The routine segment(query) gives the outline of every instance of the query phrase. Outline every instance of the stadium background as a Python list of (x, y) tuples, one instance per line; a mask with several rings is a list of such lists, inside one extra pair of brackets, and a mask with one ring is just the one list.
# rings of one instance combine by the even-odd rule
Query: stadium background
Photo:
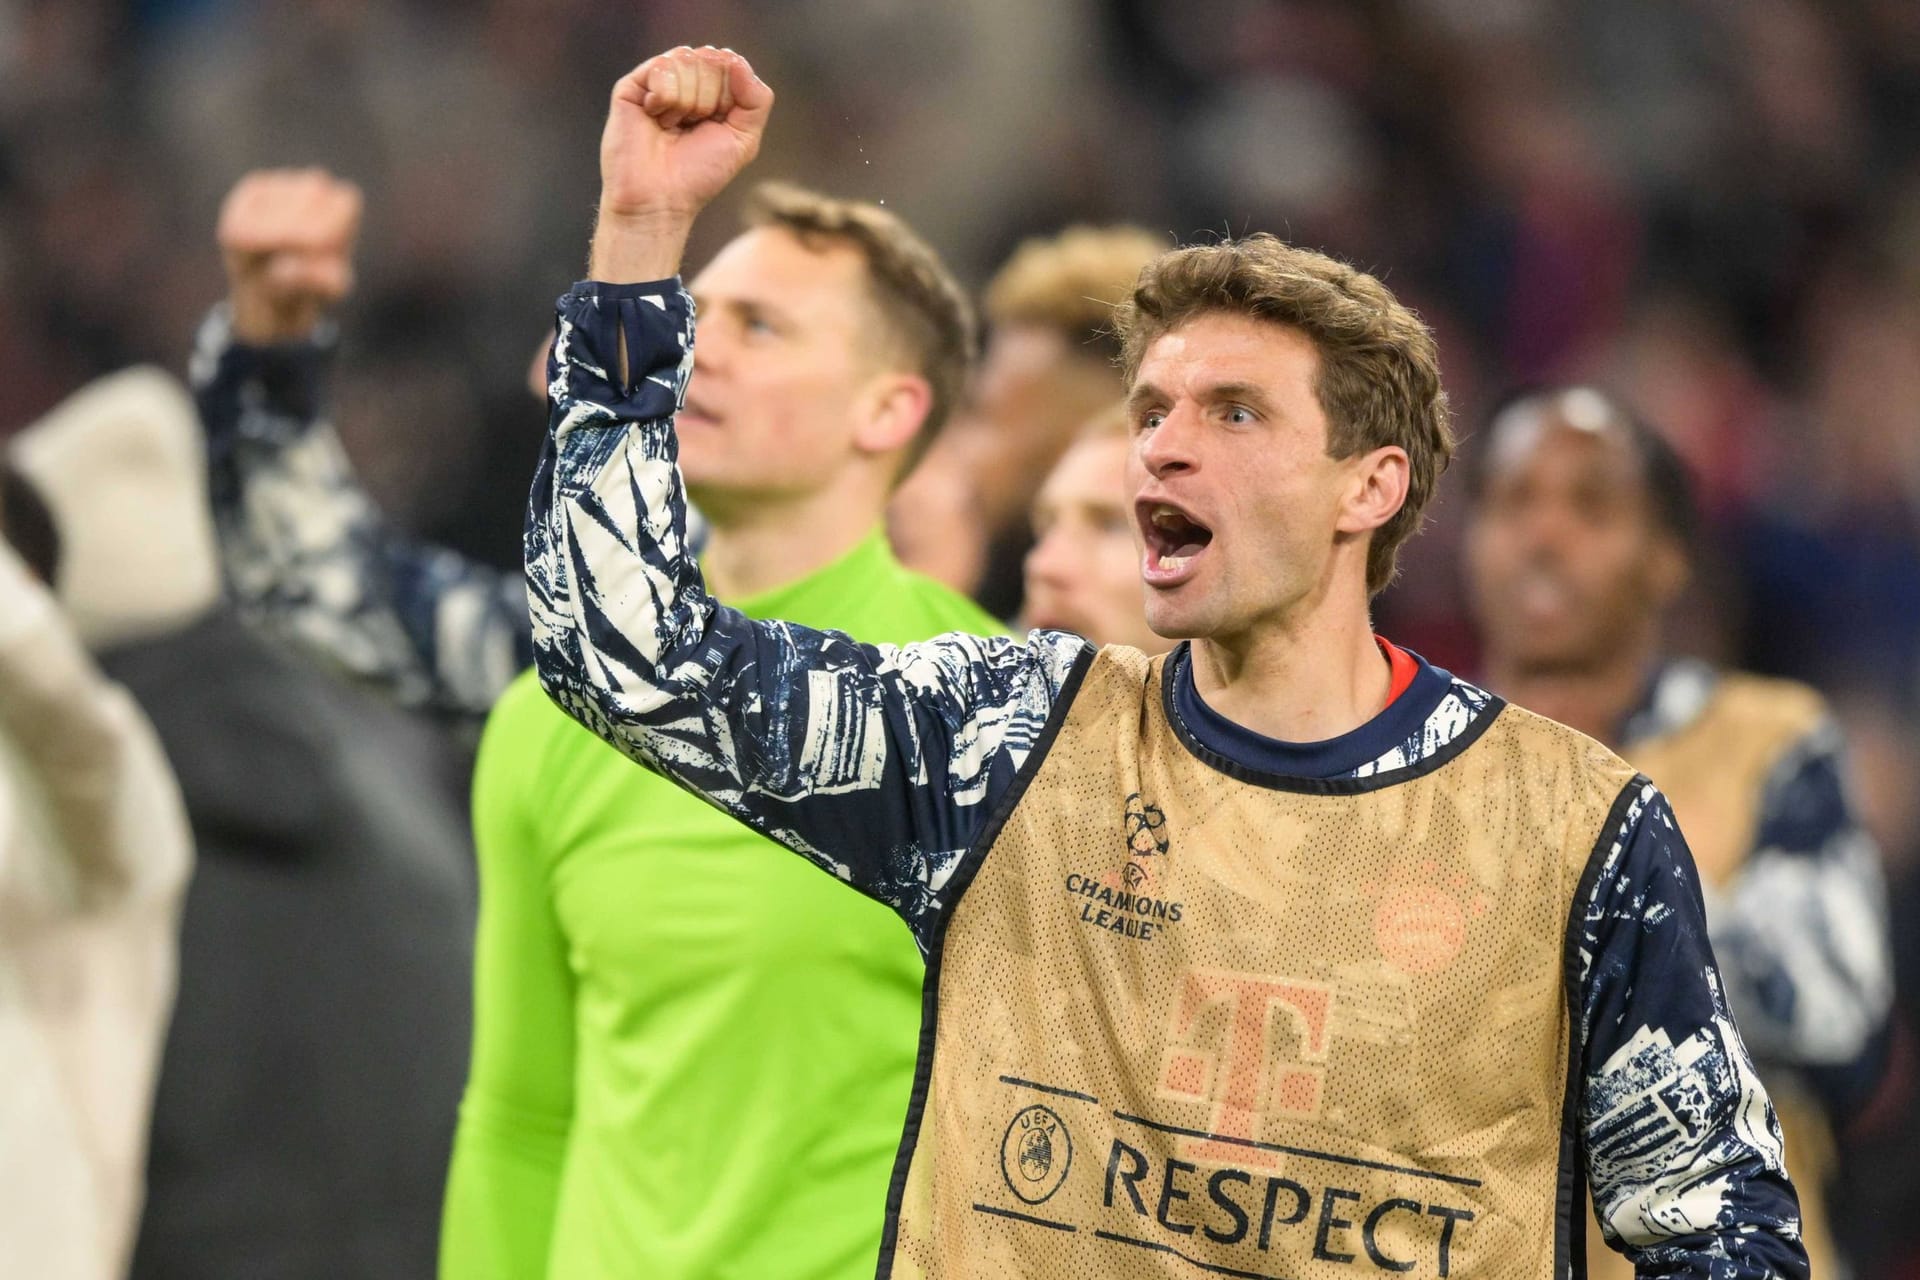
[[(318, 162), (360, 182), (369, 196), (358, 290), (347, 311), (336, 417), (370, 489), (409, 529), (509, 564), (541, 421), (522, 384), (553, 296), (579, 273), (597, 183), (594, 146), (609, 84), (643, 54), (685, 40), (738, 46), (780, 92), (781, 107), (757, 172), (884, 202), (916, 224), (976, 286), (1022, 237), (1078, 220), (1134, 221), (1177, 238), (1266, 228), (1378, 271), (1434, 324), (1463, 432), (1515, 381), (1592, 378), (1627, 395), (1695, 464), (1710, 523), (1708, 565), (1681, 625), (1684, 647), (1817, 683), (1845, 716), (1864, 810), (1889, 862), (1906, 1019), (1889, 1090), (1851, 1129), (1838, 1214), (1865, 1276), (1920, 1275), (1920, 1184), (1912, 1028), (1920, 970), (1920, 69), (1920, 7), (1909, 0), (1438, 0), (1260, 3), (1255, 0), (821, 0), (411, 0), (0, 0), (0, 435), (26, 424), (90, 378), (138, 360), (181, 369), (195, 322), (223, 288), (211, 231), (220, 195), (247, 167)], [(1382, 629), (1444, 664), (1475, 669), (1457, 584), (1458, 474), (1382, 609)], [(731, 225), (725, 207), (705, 222), (696, 262)]]

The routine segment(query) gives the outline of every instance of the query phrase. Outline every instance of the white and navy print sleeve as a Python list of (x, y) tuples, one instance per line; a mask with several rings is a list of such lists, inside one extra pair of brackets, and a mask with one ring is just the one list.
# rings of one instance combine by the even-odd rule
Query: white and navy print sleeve
[[(534, 485), (525, 540), (536, 666), (547, 692), (574, 717), (615, 746), (900, 912), (926, 948), (950, 879), (1036, 744), (1066, 683), (1091, 648), (1071, 635), (1035, 632), (1029, 642), (955, 634), (904, 647), (859, 644), (843, 634), (750, 619), (711, 598), (686, 543), (686, 504), (672, 422), (692, 367), (693, 303), (675, 281), (643, 285), (579, 285), (560, 300), (558, 330), (549, 366), (551, 426)], [(618, 373), (623, 334), (631, 373)]]
[(1757, 1060), (1768, 1068), (1795, 1071), (1838, 1124), (1870, 1098), (1886, 1062), (1892, 994), (1892, 963), (1885, 886), (1879, 852), (1851, 809), (1844, 782), (1841, 734), (1829, 720), (1789, 750), (1765, 784), (1754, 847), (1736, 877), (1713, 893), (1709, 907), (1715, 950), (1743, 1033)]
[(1573, 964), (1584, 1067), (1580, 1120), (1592, 1193), (1607, 1241), (1633, 1258), (1638, 1274), (1706, 1280), (1806, 1280), (1809, 1266), (1800, 1244), (1798, 1201), (1785, 1173), (1777, 1121), (1730, 1014), (1706, 930), (1704, 902), (1693, 863), (1664, 795), (1638, 779), (1615, 815), (1618, 830), (1598, 859), (1582, 919), (1576, 923)]
[(285, 346), (256, 347), (234, 342), (224, 306), (213, 310), (201, 327), (189, 373), (208, 439), (210, 494), (225, 576), (243, 615), (322, 662), (371, 685), (402, 704), (464, 717), (482, 717), (515, 674), (532, 661), (522, 578), (401, 536), (386, 522), (356, 482), (338, 436), (324, 419), (323, 381), (333, 351), (330, 337)]

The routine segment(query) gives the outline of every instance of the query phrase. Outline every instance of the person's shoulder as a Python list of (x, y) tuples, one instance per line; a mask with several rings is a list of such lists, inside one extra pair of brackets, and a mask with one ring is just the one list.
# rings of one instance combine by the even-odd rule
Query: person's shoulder
[(903, 567), (899, 572), (893, 606), (900, 611), (902, 623), (925, 633), (922, 639), (955, 632), (986, 636), (1006, 636), (1012, 634), (1007, 625), (994, 617), (969, 597), (935, 579)]
[(495, 702), (486, 719), (481, 740), (479, 768), (506, 766), (518, 770), (529, 764), (571, 728), (579, 728), (565, 712), (550, 699), (540, 683), (536, 669), (528, 668), (515, 677)]
[(1523, 759), (1536, 766), (1558, 766), (1574, 784), (1574, 789), (1605, 797), (1610, 802), (1640, 788), (1632, 784), (1645, 782), (1638, 769), (1605, 744), (1577, 729), (1507, 701), (1489, 706), (1488, 712), (1497, 716), (1492, 728), (1512, 741)]
[(528, 668), (517, 675), (496, 700), (488, 715), (487, 722), (490, 728), (497, 723), (522, 724), (542, 714), (544, 708), (559, 712), (541, 686), (536, 668)]
[(1830, 719), (1829, 707), (1821, 694), (1809, 686), (1793, 680), (1730, 670), (1720, 674), (1707, 712), (1731, 734), (1792, 741), (1807, 736)]

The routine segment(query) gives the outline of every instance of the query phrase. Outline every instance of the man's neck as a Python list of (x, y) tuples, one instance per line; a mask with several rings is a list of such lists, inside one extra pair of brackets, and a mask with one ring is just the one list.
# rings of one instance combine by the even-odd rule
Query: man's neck
[(701, 557), (702, 570), (714, 595), (724, 601), (744, 600), (792, 584), (840, 560), (858, 546), (881, 521), (881, 507), (866, 495), (847, 492), (848, 486), (836, 486), (814, 493), (789, 498), (732, 502), (713, 498), (701, 506), (711, 525), (710, 535)]
[(1204, 638), (1193, 641), (1191, 662), (1196, 691), (1213, 710), (1249, 730), (1289, 743), (1319, 742), (1348, 733), (1373, 719), (1387, 705), (1391, 684), (1390, 664), (1373, 637), (1363, 599), (1354, 608), (1324, 609), (1289, 626), (1269, 626), (1253, 636), (1231, 640)]
[(1656, 640), (1650, 636), (1643, 643), (1622, 645), (1614, 658), (1589, 666), (1530, 667), (1490, 654), (1486, 665), (1489, 687), (1510, 702), (1574, 728), (1610, 746), (1617, 746), (1621, 727), (1638, 706), (1658, 652)]

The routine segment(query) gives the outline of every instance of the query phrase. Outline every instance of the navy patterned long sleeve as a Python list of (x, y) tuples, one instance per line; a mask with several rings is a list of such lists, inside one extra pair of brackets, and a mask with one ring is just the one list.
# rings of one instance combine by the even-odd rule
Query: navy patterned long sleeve
[(1633, 1257), (1639, 1275), (1726, 1280), (1801, 1279), (1808, 1269), (1798, 1238), (1798, 1203), (1785, 1171), (1777, 1120), (1730, 1014), (1708, 936), (1699, 878), (1667, 802), (1653, 785), (1642, 783), (1612, 848), (1596, 863), (1578, 939), (1574, 978), (1586, 1070), (1581, 1115), (1593, 1201), (1609, 1243)]
[[(598, 735), (899, 911), (927, 948), (966, 859), (1073, 690), (1092, 653), (1084, 640), (1037, 631), (1024, 642), (953, 635), (902, 648), (862, 645), (838, 634), (748, 619), (711, 599), (685, 546), (684, 500), (672, 423), (692, 365), (693, 307), (677, 282), (619, 286), (580, 284), (562, 298), (550, 372), (551, 428), (534, 486), (525, 543), (537, 669), (551, 696)], [(1566, 967), (1584, 1082), (1577, 1103), (1592, 1189), (1613, 1238), (1634, 1256), (1642, 1275), (1721, 1280), (1803, 1280), (1807, 1272), (1773, 1112), (1725, 1008), (1690, 856), (1660, 793), (1638, 782), (1611, 849), (1595, 859)], [(1419, 764), (1500, 711), (1500, 700), (1422, 663), (1424, 717), (1318, 777), (1363, 776)], [(618, 374), (623, 337), (631, 373)]]
[[(553, 426), (538, 468), (526, 538), (536, 664), (549, 695), (579, 720), (625, 752), (902, 912), (924, 947), (952, 872), (1031, 750), (1086, 643), (1054, 632), (1026, 646), (1007, 638), (956, 635), (905, 647), (863, 645), (842, 634), (750, 620), (709, 597), (686, 539), (684, 495), (671, 423), (691, 369), (692, 302), (676, 283), (579, 289), (564, 296), (550, 367)], [(635, 377), (623, 386), (611, 372), (624, 329)]]
[(359, 487), (335, 430), (324, 418), (324, 378), (334, 350), (330, 334), (286, 346), (256, 347), (234, 341), (224, 305), (206, 317), (197, 340), (189, 374), (207, 434), (210, 493), (225, 576), (244, 616), (310, 655), (404, 704), (467, 718), (483, 717), (512, 678), (533, 660), (522, 578), (403, 536), (386, 521)]

